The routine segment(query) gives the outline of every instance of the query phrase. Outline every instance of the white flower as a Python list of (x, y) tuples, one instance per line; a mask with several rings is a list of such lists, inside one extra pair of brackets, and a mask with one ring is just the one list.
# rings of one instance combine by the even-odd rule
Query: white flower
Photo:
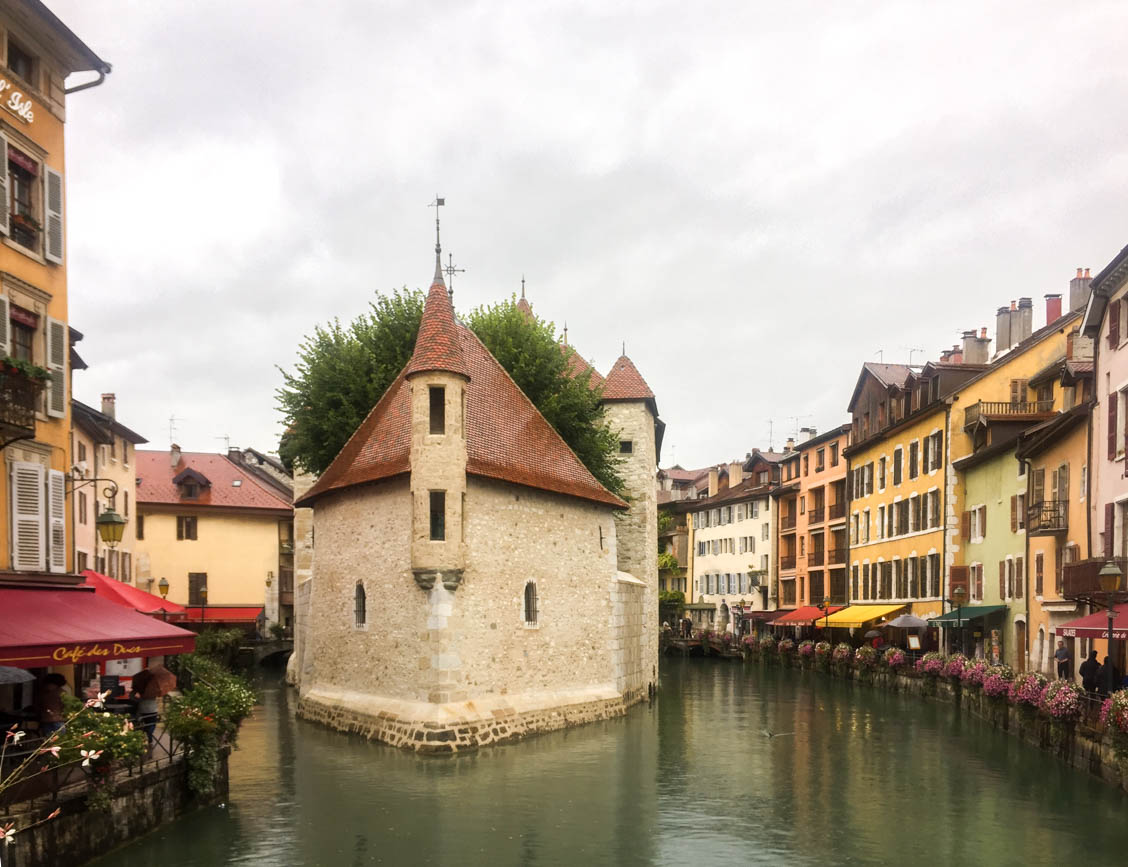
[(88, 766), (92, 760), (96, 760), (101, 756), (102, 752), (101, 750), (80, 750), (80, 753), (83, 758), (82, 766)]
[(0, 826), (0, 840), (11, 840), (11, 838), (15, 836), (14, 823), (11, 823), (6, 826)]
[(12, 740), (16, 745), (27, 733), (19, 729), (19, 731), (9, 731), (6, 733), (6, 737)]

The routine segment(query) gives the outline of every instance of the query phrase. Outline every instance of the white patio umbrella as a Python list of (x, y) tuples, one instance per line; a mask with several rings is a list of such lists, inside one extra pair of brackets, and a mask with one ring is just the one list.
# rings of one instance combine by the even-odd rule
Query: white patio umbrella
[(30, 682), (35, 680), (34, 675), (24, 669), (6, 666), (0, 666), (0, 684), (10, 684)]

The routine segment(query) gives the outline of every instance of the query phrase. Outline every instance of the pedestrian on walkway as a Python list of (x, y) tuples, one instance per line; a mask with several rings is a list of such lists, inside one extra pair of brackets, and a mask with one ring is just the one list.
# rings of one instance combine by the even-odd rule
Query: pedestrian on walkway
[(1102, 695), (1107, 695), (1109, 691), (1110, 675), (1111, 668), (1111, 680), (1113, 692), (1121, 687), (1119, 672), (1112, 664), (1107, 654), (1098, 673), (1098, 693)]
[(1098, 689), (1098, 679), (1101, 666), (1097, 659), (1097, 651), (1091, 650), (1088, 659), (1079, 666), (1079, 672), (1082, 678), (1082, 684), (1084, 689), (1088, 692), (1096, 692)]
[(1057, 662), (1057, 675), (1059, 679), (1072, 679), (1070, 672), (1071, 655), (1069, 651), (1065, 646), (1064, 641), (1059, 640), (1057, 649), (1054, 655)]

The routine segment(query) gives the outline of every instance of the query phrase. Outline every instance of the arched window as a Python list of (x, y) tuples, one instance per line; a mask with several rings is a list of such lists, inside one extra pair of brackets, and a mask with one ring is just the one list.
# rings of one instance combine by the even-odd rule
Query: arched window
[(355, 588), (355, 624), (358, 628), (366, 626), (366, 593), (362, 584), (358, 583)]
[(524, 591), (524, 622), (526, 626), (534, 626), (538, 625), (538, 608), (537, 589), (535, 581), (528, 581), (525, 586)]

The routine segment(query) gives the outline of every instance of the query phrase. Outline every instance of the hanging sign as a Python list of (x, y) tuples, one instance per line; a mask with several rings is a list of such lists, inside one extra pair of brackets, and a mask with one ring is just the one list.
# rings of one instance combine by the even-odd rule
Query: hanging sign
[(34, 121), (33, 104), (32, 99), (23, 95), (21, 91), (12, 89), (12, 83), (4, 78), (0, 78), (0, 105), (29, 124)]

